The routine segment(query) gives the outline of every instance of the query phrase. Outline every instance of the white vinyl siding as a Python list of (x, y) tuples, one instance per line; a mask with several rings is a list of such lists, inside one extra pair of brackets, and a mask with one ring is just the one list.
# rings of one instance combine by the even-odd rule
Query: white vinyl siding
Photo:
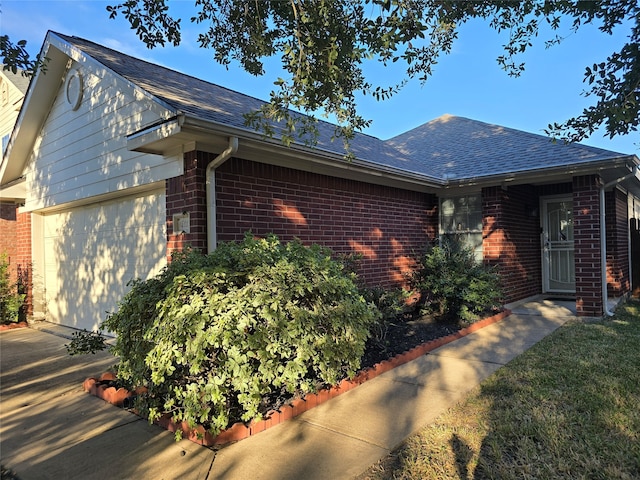
[(77, 328), (96, 329), (106, 319), (106, 312), (114, 312), (118, 303), (128, 290), (127, 283), (134, 278), (146, 279), (158, 273), (166, 263), (166, 205), (164, 189), (138, 196), (92, 204), (44, 216), (43, 223), (44, 261), (44, 283), (46, 317), (49, 321)]
[(4, 91), (7, 97), (0, 102), (0, 137), (2, 137), (2, 152), (4, 152), (17, 118), (24, 94), (9, 81), (0, 74), (0, 91)]
[(59, 92), (37, 140), (27, 170), (27, 189), (29, 196), (26, 200), (25, 210), (35, 210), (84, 200), (92, 197), (111, 193), (160, 181), (181, 174), (183, 167), (180, 159), (168, 159), (161, 156), (129, 151), (126, 146), (126, 136), (145, 126), (172, 115), (169, 111), (108, 71), (87, 65), (74, 64), (83, 76), (83, 98), (79, 108), (74, 111), (64, 95), (64, 84)]

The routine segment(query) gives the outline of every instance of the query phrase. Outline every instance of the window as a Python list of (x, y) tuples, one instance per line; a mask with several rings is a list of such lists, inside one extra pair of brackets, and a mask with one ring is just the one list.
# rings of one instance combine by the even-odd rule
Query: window
[(8, 144), (10, 138), (10, 134), (9, 134), (2, 136), (2, 149), (0, 153), (3, 155), (4, 155), (4, 153)]
[(440, 235), (441, 239), (448, 238), (461, 242), (470, 247), (475, 251), (476, 257), (480, 262), (482, 259), (482, 206), (481, 195), (479, 194), (446, 198), (442, 198), (440, 202)]

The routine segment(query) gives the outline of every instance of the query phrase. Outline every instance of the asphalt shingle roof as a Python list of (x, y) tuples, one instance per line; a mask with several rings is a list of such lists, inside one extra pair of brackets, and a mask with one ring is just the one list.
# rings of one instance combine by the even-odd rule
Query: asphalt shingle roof
[[(603, 161), (627, 155), (578, 144), (552, 143), (548, 137), (450, 115), (445, 115), (386, 141), (364, 134), (357, 134), (351, 142), (351, 148), (356, 157), (379, 165), (417, 174), (433, 179), (460, 179), (529, 171), (558, 166)], [(86, 40), (56, 33), (59, 37), (83, 51), (115, 72), (186, 115), (199, 119), (251, 131), (244, 123), (244, 114), (257, 109), (266, 102), (255, 98), (140, 59), (135, 58)], [(328, 122), (318, 121), (319, 134), (318, 147), (337, 154), (345, 154), (341, 140), (331, 141), (336, 127)]]
[(566, 144), (560, 141), (555, 143), (548, 137), (469, 119), (450, 115), (445, 115), (386, 141), (405, 155), (423, 158), (426, 166), (435, 176), (448, 179), (458, 179), (536, 170), (574, 164), (581, 164), (623, 157), (627, 155), (581, 144)]
[(23, 94), (25, 94), (28, 88), (30, 81), (30, 77), (26, 77), (22, 75), (22, 70), (18, 70), (15, 74), (9, 70), (4, 70), (4, 65), (0, 65), (0, 69), (2, 69), (3, 73), (12, 84)]

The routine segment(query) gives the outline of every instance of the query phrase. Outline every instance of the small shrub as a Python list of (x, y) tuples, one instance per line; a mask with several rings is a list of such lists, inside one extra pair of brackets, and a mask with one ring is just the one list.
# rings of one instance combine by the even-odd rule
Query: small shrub
[(102, 327), (118, 334), (112, 351), (121, 358), (117, 376), (129, 384), (147, 386), (148, 392), (139, 405), (140, 410), (152, 420), (164, 412), (170, 412), (175, 420), (206, 424), (214, 435), (233, 422), (260, 418), (268, 407), (267, 397), (281, 391), (290, 393), (314, 391), (320, 383), (334, 384), (342, 378), (354, 375), (359, 367), (371, 326), (379, 315), (374, 306), (366, 302), (356, 287), (354, 275), (345, 273), (341, 264), (331, 258), (331, 251), (318, 246), (306, 247), (296, 241), (283, 245), (274, 235), (259, 240), (247, 235), (242, 243), (222, 243), (210, 256), (190, 252), (177, 254), (159, 276), (147, 281), (134, 280), (131, 290), (122, 301), (118, 311), (108, 316)]
[(410, 293), (402, 289), (386, 289), (380, 286), (374, 287), (363, 287), (361, 290), (363, 297), (369, 302), (374, 304), (379, 309), (382, 320), (389, 320), (394, 319), (399, 315), (403, 313), (407, 310), (406, 301)]
[(476, 260), (472, 249), (452, 240), (446, 240), (440, 246), (431, 246), (422, 258), (420, 267), (416, 272), (412, 280), (412, 285), (422, 293), (422, 300), (425, 308), (448, 320), (457, 319), (466, 324), (477, 320), (480, 315), (499, 307), (502, 294), (498, 275), (495, 270), (482, 264)]
[(18, 287), (18, 283), (11, 281), (10, 277), (9, 266), (7, 255), (4, 253), (0, 255), (0, 324), (17, 323), (20, 319), (20, 312), (26, 296), (24, 293), (20, 293)]
[(384, 345), (388, 331), (393, 322), (402, 314), (407, 311), (406, 301), (410, 293), (402, 289), (386, 289), (380, 286), (373, 287), (362, 287), (361, 290), (363, 296), (366, 301), (375, 305), (380, 313), (378, 321), (373, 323), (371, 330), (371, 335), (370, 342), (380, 345)]
[(105, 343), (106, 339), (101, 332), (91, 332), (84, 329), (80, 331), (72, 333), (72, 338), (69, 344), (66, 344), (65, 347), (69, 355), (92, 354), (102, 351), (108, 348), (107, 344)]

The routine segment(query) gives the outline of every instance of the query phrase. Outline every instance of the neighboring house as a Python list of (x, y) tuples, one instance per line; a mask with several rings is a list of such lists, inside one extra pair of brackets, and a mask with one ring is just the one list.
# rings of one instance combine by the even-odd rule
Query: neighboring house
[[(330, 142), (334, 126), (320, 122), (320, 141), (315, 149), (297, 143), (289, 147), (245, 127), (242, 114), (257, 108), (262, 101), (123, 54), (85, 40), (49, 32), (40, 55), (49, 58), (46, 74), (40, 71), (32, 80), (0, 167), (0, 194), (15, 202), (19, 216), (29, 228), (18, 231), (19, 242), (30, 240), (34, 276), (42, 281), (34, 289), (34, 316), (44, 316), (50, 321), (88, 329), (96, 328), (127, 290), (126, 282), (135, 277), (146, 278), (160, 271), (173, 251), (188, 244), (205, 251), (215, 248), (216, 242), (241, 239), (246, 231), (323, 244), (342, 254), (361, 253), (360, 275), (371, 285), (401, 285), (412, 267), (414, 255), (442, 236), (462, 237), (473, 244), (487, 263), (499, 266), (509, 302), (541, 294), (575, 295), (578, 314), (599, 317), (605, 312), (607, 296), (623, 296), (632, 289), (630, 229), (640, 218), (639, 158), (582, 145), (554, 144), (546, 137), (448, 115), (386, 141), (358, 134), (351, 144), (357, 159), (346, 162), (341, 142)], [(606, 255), (602, 254), (601, 234), (606, 230)]]
[[(24, 280), (24, 267), (28, 266), (31, 256), (30, 243), (18, 242), (19, 229), (26, 229), (24, 233), (28, 234), (28, 214), (18, 214), (15, 204), (25, 197), (25, 191), (23, 186), (6, 189), (3, 181), (3, 186), (0, 192), (0, 255), (5, 254), (11, 267), (10, 272), (12, 281), (16, 281), (19, 272)], [(4, 71), (0, 64), (0, 137), (2, 141), (2, 155), (4, 153), (23, 102), (24, 97), (29, 85), (29, 79), (18, 72), (14, 74), (10, 71)], [(18, 265), (22, 266), (18, 273)]]

